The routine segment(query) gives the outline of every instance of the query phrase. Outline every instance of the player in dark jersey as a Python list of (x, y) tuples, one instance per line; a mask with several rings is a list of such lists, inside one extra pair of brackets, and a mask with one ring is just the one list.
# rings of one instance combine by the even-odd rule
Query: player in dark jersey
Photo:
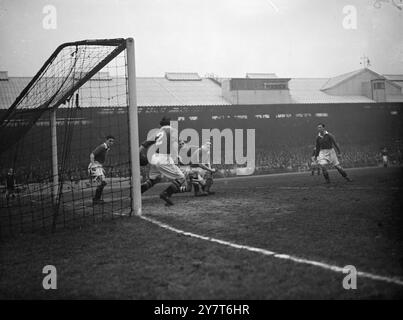
[(13, 168), (10, 168), (7, 174), (5, 184), (6, 182), (6, 191), (5, 195), (7, 202), (8, 202), (10, 198), (15, 198), (16, 196), (16, 180)]
[(96, 189), (95, 195), (93, 198), (93, 204), (102, 204), (105, 202), (101, 199), (104, 187), (107, 185), (105, 174), (105, 170), (104, 170), (103, 166), (106, 160), (107, 155), (110, 149), (114, 145), (115, 139), (111, 134), (105, 137), (105, 142), (100, 145), (94, 149), (90, 155), (90, 163), (88, 167), (88, 170), (94, 182), (96, 182), (98, 185)]
[(385, 168), (389, 167), (388, 166), (388, 151), (386, 147), (385, 147), (381, 150), (381, 154), (383, 166)]
[(341, 154), (340, 149), (335, 140), (334, 136), (325, 130), (325, 125), (321, 123), (317, 127), (318, 131), (318, 135), (316, 139), (316, 147), (315, 158), (320, 166), (322, 170), (326, 183), (330, 183), (330, 180), (327, 168), (328, 165), (333, 165), (342, 176), (345, 179), (350, 182), (352, 181), (344, 170), (341, 166), (335, 151), (336, 148), (338, 156)]

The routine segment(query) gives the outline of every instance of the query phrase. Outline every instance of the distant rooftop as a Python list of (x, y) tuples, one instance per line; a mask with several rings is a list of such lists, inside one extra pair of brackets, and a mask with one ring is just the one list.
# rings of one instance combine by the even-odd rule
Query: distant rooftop
[(368, 69), (362, 68), (364, 69), (361, 69), (350, 72), (333, 77), (328, 79), (328, 80), (324, 85), (322, 88), (322, 90), (326, 90), (332, 88), (357, 75), (367, 70)]
[[(167, 72), (163, 77), (137, 77), (137, 102), (139, 107), (189, 106), (227, 106), (232, 104), (224, 98), (221, 84), (223, 80), (236, 78), (221, 78), (214, 76), (200, 77), (198, 73)], [(330, 95), (324, 90), (335, 86), (366, 70), (373, 72), (367, 69), (362, 69), (331, 78), (293, 78), (288, 82), (289, 94), (291, 103), (301, 104), (332, 103), (373, 103), (376, 101), (361, 95), (356, 96), (348, 95)], [(108, 88), (113, 87), (118, 96), (124, 96), (126, 92), (126, 79), (113, 76), (106, 73), (98, 73), (92, 80), (101, 82), (95, 86), (100, 90), (89, 90), (95, 85), (90, 83), (85, 84), (80, 90), (81, 97), (92, 95), (92, 100), (96, 107), (106, 107), (114, 104), (108, 97)], [(3, 70), (0, 74), (0, 109), (6, 109), (10, 107), (20, 93), (28, 84), (32, 78), (28, 77), (11, 77)], [(246, 79), (272, 79), (279, 82), (282, 78), (278, 78), (274, 73), (246, 73)], [(378, 75), (397, 85), (398, 81), (403, 81), (403, 75)], [(389, 101), (403, 101), (403, 95), (392, 96)]]
[[(199, 106), (222, 105), (230, 105), (230, 103), (223, 98), (221, 87), (211, 79), (201, 78), (197, 81), (191, 80), (172, 81), (164, 77), (138, 77), (136, 82), (137, 92), (137, 103), (139, 107), (168, 106)], [(119, 96), (125, 95), (126, 89), (125, 84), (127, 79), (114, 77), (106, 78), (102, 74), (101, 77), (96, 77), (95, 80), (109, 80), (107, 84), (97, 86), (97, 91), (92, 84), (85, 85), (80, 89), (82, 97), (92, 95), (97, 107), (102, 107), (109, 106), (111, 102), (108, 99), (108, 88), (113, 88), (114, 92)], [(8, 109), (22, 91), (28, 84), (32, 78), (22, 77), (9, 77), (7, 81), (0, 81), (0, 109)], [(94, 97), (95, 93), (99, 96)]]
[(276, 74), (274, 73), (246, 73), (246, 78), (261, 79), (267, 79), (274, 78), (278, 78)]
[(165, 78), (169, 80), (178, 81), (200, 81), (201, 79), (201, 77), (197, 74), (199, 73), (186, 73), (170, 72), (166, 72), (165, 74)]
[(0, 71), (0, 80), (8, 80), (8, 72), (6, 71)]
[(330, 95), (320, 89), (330, 80), (327, 78), (294, 78), (289, 81), (289, 88), (292, 99), (294, 103), (308, 104), (321, 103), (374, 103), (374, 101), (364, 96), (346, 96)]
[(192, 106), (227, 105), (231, 104), (223, 98), (221, 87), (211, 79), (201, 78), (197, 81), (193, 80), (183, 81), (173, 81), (166, 78), (147, 78), (139, 77), (136, 84), (137, 88), (138, 106)]
[(403, 74), (385, 74), (383, 75), (386, 79), (390, 80), (395, 81), (403, 81)]

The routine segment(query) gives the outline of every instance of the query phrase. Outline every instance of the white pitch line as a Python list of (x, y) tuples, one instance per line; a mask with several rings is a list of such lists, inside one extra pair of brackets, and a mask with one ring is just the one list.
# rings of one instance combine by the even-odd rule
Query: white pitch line
[[(123, 212), (124, 210), (123, 208), (121, 211), (116, 211), (111, 213), (114, 215), (123, 216), (127, 216), (130, 214)], [(127, 208), (126, 211), (128, 211)]]
[[(298, 263), (305, 264), (317, 267), (339, 273), (344, 273), (345, 269), (342, 267), (312, 260), (297, 257), (290, 255), (285, 254), (281, 254), (271, 251), (265, 249), (242, 245), (231, 242), (218, 239), (210, 237), (199, 235), (191, 232), (187, 232), (170, 226), (169, 225), (143, 215), (138, 215), (138, 217), (151, 223), (155, 224), (160, 227), (182, 235), (216, 243), (237, 249), (241, 249), (262, 254), (263, 255), (281, 259), (288, 260)], [(403, 286), (403, 280), (398, 278), (392, 277), (383, 276), (361, 271), (357, 271), (357, 276), (370, 279), (375, 280), (391, 283), (398, 285)]]

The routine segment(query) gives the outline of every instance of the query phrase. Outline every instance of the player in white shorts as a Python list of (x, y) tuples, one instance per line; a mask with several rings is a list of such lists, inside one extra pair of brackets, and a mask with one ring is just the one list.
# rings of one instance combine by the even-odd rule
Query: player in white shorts
[(101, 199), (103, 190), (107, 184), (105, 175), (105, 171), (103, 167), (105, 161), (108, 153), (110, 149), (113, 145), (116, 139), (111, 135), (105, 137), (105, 142), (100, 145), (91, 152), (90, 157), (90, 163), (88, 167), (88, 171), (92, 179), (92, 182), (97, 183), (97, 186), (95, 194), (93, 198), (93, 204), (102, 204), (105, 202)]
[(187, 185), (184, 173), (179, 168), (175, 163), (172, 157), (172, 154), (178, 154), (178, 142), (176, 137), (178, 136), (174, 130), (177, 130), (170, 126), (170, 119), (165, 117), (160, 122), (161, 129), (156, 133), (155, 140), (156, 152), (151, 156), (150, 163), (149, 178), (145, 182), (141, 184), (141, 193), (143, 193), (152, 187), (157, 183), (161, 181), (161, 177), (164, 176), (172, 181), (169, 187), (160, 194), (160, 198), (166, 202), (166, 205), (174, 205), (170, 197), (175, 193), (185, 192), (189, 191), (190, 186)]
[(320, 166), (322, 170), (326, 183), (330, 183), (329, 172), (328, 174), (327, 167), (329, 165), (333, 165), (342, 176), (345, 179), (350, 182), (352, 181), (348, 176), (344, 169), (341, 166), (337, 156), (336, 151), (340, 156), (340, 149), (337, 144), (334, 137), (329, 132), (325, 130), (325, 124), (319, 124), (317, 128), (318, 130), (318, 135), (316, 141), (316, 147), (315, 158), (317, 162)]
[[(211, 142), (207, 141), (200, 147), (188, 144), (183, 141), (180, 144), (180, 153), (187, 156), (190, 161), (189, 164), (182, 164), (182, 157), (178, 157), (180, 158), (181, 169), (190, 182), (194, 189), (195, 196), (206, 196), (214, 194), (210, 189), (213, 183), (213, 173), (217, 171), (211, 167), (210, 162), (210, 143)], [(193, 154), (191, 150), (195, 150)]]
[[(191, 164), (190, 166), (193, 171), (194, 177), (199, 181), (199, 184), (194, 184), (195, 192), (195, 196), (204, 195), (211, 195), (216, 193), (210, 190), (213, 183), (213, 174), (217, 171), (211, 167), (210, 160), (210, 148), (211, 142), (207, 141), (191, 155)], [(199, 191), (199, 187), (201, 187), (202, 191)]]
[(388, 151), (386, 147), (384, 147), (381, 151), (381, 152), (383, 167), (386, 168), (388, 167)]

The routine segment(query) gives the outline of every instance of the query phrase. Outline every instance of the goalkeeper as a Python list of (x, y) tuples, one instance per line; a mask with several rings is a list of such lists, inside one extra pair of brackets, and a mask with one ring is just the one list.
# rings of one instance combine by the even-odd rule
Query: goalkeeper
[(115, 139), (111, 134), (105, 137), (105, 142), (100, 145), (90, 153), (90, 163), (88, 167), (88, 171), (92, 179), (92, 181), (97, 183), (98, 185), (96, 189), (95, 195), (93, 199), (93, 204), (102, 204), (105, 202), (101, 199), (104, 187), (107, 185), (105, 174), (105, 171), (103, 167), (108, 153), (115, 141)]

